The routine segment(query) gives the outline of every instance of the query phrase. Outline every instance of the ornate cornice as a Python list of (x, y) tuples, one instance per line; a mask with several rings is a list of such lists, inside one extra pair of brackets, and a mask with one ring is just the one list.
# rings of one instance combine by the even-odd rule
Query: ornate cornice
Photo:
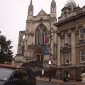
[(63, 20), (62, 20), (55, 24), (55, 26), (59, 27), (65, 24), (66, 23), (71, 22), (72, 20), (72, 22), (76, 20), (78, 20), (76, 19), (83, 17), (81, 18), (85, 17), (85, 12), (81, 12), (83, 13), (79, 13), (78, 15), (67, 18)]

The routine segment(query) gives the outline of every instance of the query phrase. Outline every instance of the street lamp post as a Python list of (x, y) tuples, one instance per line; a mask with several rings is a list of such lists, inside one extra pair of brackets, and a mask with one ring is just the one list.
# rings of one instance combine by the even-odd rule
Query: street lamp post
[(51, 46), (52, 34), (51, 34), (53, 30), (53, 28), (51, 28), (50, 31), (50, 37), (49, 35), (50, 41), (50, 51), (49, 64), (49, 82), (51, 82), (51, 63), (52, 65), (51, 58), (52, 54), (51, 53)]
[(1, 51), (1, 44), (0, 46), (0, 53)]
[(51, 60), (49, 60), (49, 67), (50, 65), (49, 70), (49, 82), (51, 82)]

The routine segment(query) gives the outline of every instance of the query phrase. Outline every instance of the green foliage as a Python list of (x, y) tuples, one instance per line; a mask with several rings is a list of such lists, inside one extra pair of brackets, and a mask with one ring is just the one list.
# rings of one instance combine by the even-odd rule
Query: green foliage
[(2, 35), (0, 35), (0, 63), (10, 62), (9, 63), (11, 62), (13, 58), (12, 59), (13, 55), (13, 52), (11, 50), (13, 46), (11, 46), (11, 41), (6, 39), (6, 37)]

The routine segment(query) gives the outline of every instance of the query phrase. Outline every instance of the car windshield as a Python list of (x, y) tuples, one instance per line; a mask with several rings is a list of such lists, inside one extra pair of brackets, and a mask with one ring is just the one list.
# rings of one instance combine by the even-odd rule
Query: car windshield
[(0, 79), (1, 81), (5, 81), (9, 79), (9, 78), (13, 72), (15, 70), (6, 68), (0, 68)]

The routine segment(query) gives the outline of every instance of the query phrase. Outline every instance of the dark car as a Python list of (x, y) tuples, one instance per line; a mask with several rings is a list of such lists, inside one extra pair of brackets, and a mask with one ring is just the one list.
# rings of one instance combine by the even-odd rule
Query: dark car
[(36, 79), (34, 75), (33, 74), (32, 70), (31, 69), (21, 68), (16, 68), (15, 66), (7, 65), (1, 65), (0, 63), (0, 85), (36, 85)]

